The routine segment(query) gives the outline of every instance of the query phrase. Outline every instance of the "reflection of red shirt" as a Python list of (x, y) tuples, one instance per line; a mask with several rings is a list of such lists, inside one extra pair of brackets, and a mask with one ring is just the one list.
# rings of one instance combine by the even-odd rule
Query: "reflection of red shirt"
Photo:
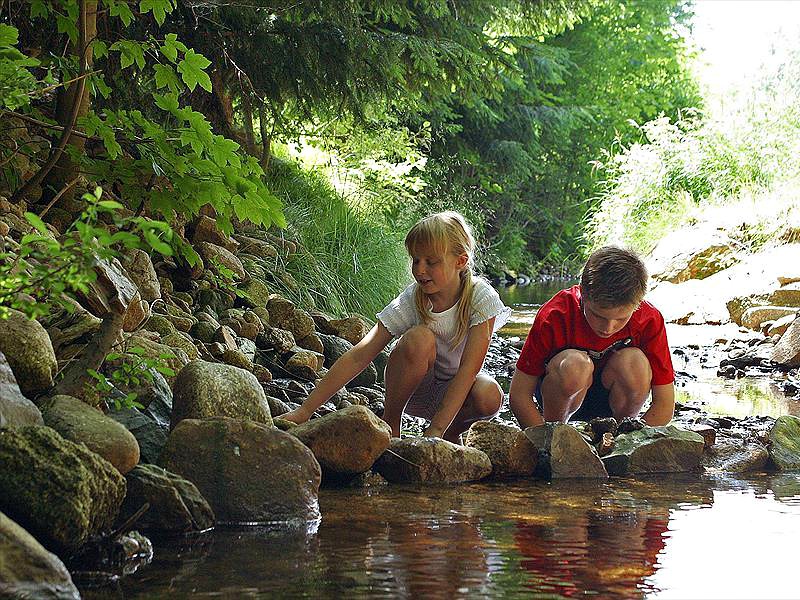
[(630, 346), (640, 348), (649, 361), (652, 371), (652, 385), (662, 385), (674, 382), (674, 375), (663, 316), (651, 303), (643, 301), (622, 330), (606, 339), (594, 333), (583, 314), (580, 303), (581, 297), (580, 285), (560, 291), (541, 307), (530, 330), (516, 366), (521, 371), (532, 376), (543, 376), (546, 362), (561, 350), (572, 348), (601, 351), (617, 341), (632, 338)]

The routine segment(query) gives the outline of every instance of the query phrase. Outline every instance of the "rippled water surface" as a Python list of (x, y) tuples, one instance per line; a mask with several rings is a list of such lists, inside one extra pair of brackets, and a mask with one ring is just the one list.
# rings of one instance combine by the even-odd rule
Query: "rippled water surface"
[(800, 479), (785, 475), (739, 480), (669, 477), (648, 481), (618, 480), (603, 483), (582, 481), (497, 483), (446, 487), (382, 486), (361, 490), (321, 490), (322, 523), (314, 534), (275, 534), (260, 530), (219, 530), (191, 544), (157, 543), (153, 562), (121, 581), (124, 598), (187, 598), (191, 597), (428, 598), (522, 597), (543, 598), (797, 598), (795, 541), (800, 538)]

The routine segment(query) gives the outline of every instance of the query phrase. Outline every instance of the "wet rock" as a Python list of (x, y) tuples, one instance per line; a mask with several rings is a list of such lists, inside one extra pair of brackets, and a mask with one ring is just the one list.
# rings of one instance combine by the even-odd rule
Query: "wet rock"
[(604, 418), (597, 418), (593, 419), (588, 423), (588, 427), (592, 435), (592, 443), (597, 443), (601, 441), (605, 433), (611, 433), (612, 438), (617, 432), (618, 423), (614, 417), (606, 417)]
[(280, 430), (247, 420), (215, 417), (201, 420), (189, 419), (182, 420), (171, 434), (160, 462), (163, 467), (192, 481), (211, 506), (219, 522), (240, 523), (272, 523), (278, 521), (315, 520), (319, 518), (318, 498), (321, 470), (311, 451), (295, 437)]
[(770, 360), (778, 364), (789, 367), (793, 367), (800, 366), (800, 319), (795, 319), (772, 350)]
[(269, 405), (271, 414), (275, 417), (282, 415), (294, 409), (297, 405), (292, 405), (286, 401), (280, 399), (273, 396), (267, 395), (267, 401)]
[(800, 418), (789, 415), (783, 415), (776, 420), (769, 434), (770, 445), (769, 450), (770, 458), (777, 469), (783, 471), (793, 471), (800, 470)]
[(621, 420), (618, 425), (615, 435), (619, 433), (619, 434), (626, 433), (643, 429), (646, 425), (641, 419), (635, 418), (626, 417)]
[(703, 436), (705, 450), (715, 445), (716, 437), (716, 430), (709, 425), (697, 424), (689, 427), (688, 429)]
[(23, 396), (18, 386), (13, 373), (4, 355), (0, 351), (0, 429), (18, 427), (28, 425), (42, 425), (43, 421), (41, 413), (35, 404)]
[(29, 426), (14, 430), (0, 430), (0, 509), (31, 532), (47, 548), (58, 553), (70, 554), (82, 546), (91, 536), (110, 529), (124, 499), (126, 487), (124, 478), (111, 464), (85, 446), (65, 439), (51, 428), (43, 426)]
[(389, 447), (391, 436), (391, 428), (364, 406), (350, 406), (292, 428), (291, 433), (310, 448), (320, 465), (326, 478), (329, 474), (355, 474), (367, 471), (384, 451)]
[(31, 399), (50, 388), (58, 368), (54, 351), (49, 337), (43, 326), (35, 320), (28, 319), (24, 313), (11, 309), (6, 319), (0, 319), (0, 350), (5, 356), (23, 395)]
[(291, 333), (282, 329), (274, 327), (269, 327), (261, 334), (256, 339), (256, 344), (259, 349), (274, 349), (281, 354), (289, 351), (296, 345), (294, 337)]
[(769, 453), (766, 447), (753, 436), (748, 434), (736, 434), (732, 432), (718, 437), (714, 445), (706, 450), (702, 459), (702, 466), (708, 471), (720, 473), (739, 473), (761, 471), (766, 468), (769, 458)]
[(530, 441), (520, 429), (494, 422), (481, 420), (473, 423), (466, 435), (465, 445), (482, 451), (489, 457), (492, 467), (491, 476), (496, 478), (511, 477), (528, 477), (532, 475), (535, 469), (538, 455), (537, 450)]
[(80, 600), (80, 595), (67, 569), (58, 557), (45, 549), (30, 533), (0, 511), (0, 588), (0, 597), (10, 599), (39, 599)]
[(615, 445), (614, 436), (610, 431), (606, 431), (608, 432), (603, 433), (600, 439), (597, 444), (597, 451), (599, 456), (602, 457), (608, 455), (613, 449)]
[[(324, 367), (329, 368), (344, 354), (354, 346), (346, 339), (334, 335), (318, 334), (324, 348)], [(348, 389), (359, 387), (370, 387), (376, 384), (378, 380), (378, 372), (374, 363), (369, 363), (365, 369), (354, 377), (347, 385)]]
[(415, 482), (438, 483), (454, 483), (479, 480), (489, 475), (493, 469), (488, 456), (479, 450), (457, 445), (439, 438), (393, 438), (389, 449), (383, 453), (372, 468), (391, 483), (408, 483)]
[(213, 527), (215, 522), (214, 514), (210, 506), (193, 483), (156, 465), (149, 464), (138, 466), (127, 474), (127, 494), (121, 510), (119, 521), (123, 522), (141, 508), (147, 502), (150, 508), (136, 521), (136, 527), (140, 529), (174, 533), (186, 533), (203, 531)]
[(227, 365), (197, 360), (190, 363), (179, 373), (174, 387), (173, 408), (171, 418), (171, 430), (183, 419), (190, 418), (195, 419), (214, 416), (222, 416), (246, 419), (272, 426), (272, 421), (263, 388), (253, 374), (243, 369)]
[(100, 411), (73, 397), (64, 395), (56, 395), (42, 405), (42, 413), (45, 423), (70, 441), (85, 444), (87, 448), (101, 456), (114, 466), (123, 475), (135, 467), (140, 457), (140, 449), (136, 438), (124, 426)]
[(526, 436), (533, 444), (538, 454), (537, 472), (554, 479), (569, 478), (593, 478), (606, 479), (608, 475), (595, 449), (589, 444), (575, 427), (569, 424), (559, 423), (546, 423), (540, 426), (527, 428), (524, 432)]
[(675, 472), (689, 472), (699, 470), (704, 444), (704, 438), (699, 434), (670, 425), (658, 427), (645, 426), (645, 428), (615, 437), (615, 449), (602, 459), (609, 474), (619, 476), (652, 473)]
[(307, 380), (312, 381), (316, 379), (317, 373), (322, 366), (323, 362), (323, 356), (308, 350), (301, 350), (293, 354), (287, 361), (285, 365), (286, 370), (295, 375)]

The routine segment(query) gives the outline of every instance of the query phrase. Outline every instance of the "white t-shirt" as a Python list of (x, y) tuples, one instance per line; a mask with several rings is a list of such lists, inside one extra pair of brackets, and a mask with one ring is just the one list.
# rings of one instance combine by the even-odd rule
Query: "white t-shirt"
[[(437, 355), (434, 367), (434, 374), (437, 379), (451, 379), (457, 372), (466, 342), (466, 336), (455, 349), (451, 350), (450, 345), (457, 330), (457, 317), (458, 303), (441, 313), (432, 313), (432, 321), (426, 325), (435, 333)], [(482, 278), (474, 278), (470, 327), (494, 318), (493, 334), (508, 321), (512, 310), (505, 306), (494, 288)], [(414, 295), (417, 283), (413, 282), (404, 291), (380, 312), (375, 316), (393, 336), (400, 337), (411, 328), (423, 322), (415, 307)]]

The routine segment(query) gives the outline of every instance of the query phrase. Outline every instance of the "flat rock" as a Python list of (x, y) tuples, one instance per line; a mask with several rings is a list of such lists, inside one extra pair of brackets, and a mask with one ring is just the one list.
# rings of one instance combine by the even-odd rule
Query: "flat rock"
[(391, 483), (408, 483), (415, 482), (438, 483), (455, 483), (480, 480), (489, 475), (493, 469), (488, 456), (479, 450), (458, 445), (439, 438), (393, 438), (389, 448), (377, 460), (373, 469)]
[(605, 456), (602, 460), (609, 474), (619, 476), (652, 473), (679, 472), (689, 472), (699, 470), (705, 442), (701, 435), (672, 425), (657, 427), (646, 426), (642, 429), (619, 435), (615, 439), (615, 446), (612, 452)]

